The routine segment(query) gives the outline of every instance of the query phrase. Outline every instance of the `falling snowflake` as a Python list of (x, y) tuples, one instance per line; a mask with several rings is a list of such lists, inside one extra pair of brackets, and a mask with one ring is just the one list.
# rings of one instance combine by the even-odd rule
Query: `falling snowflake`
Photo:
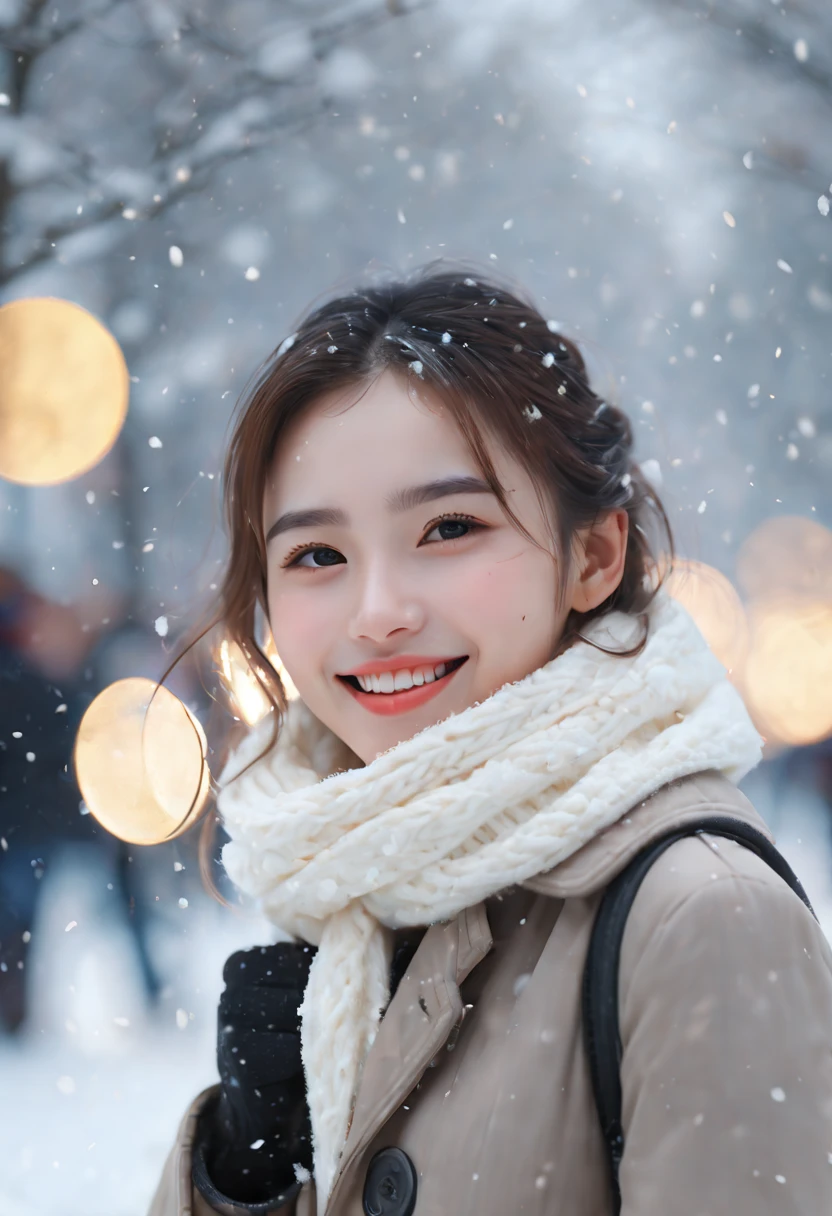
[(181, 248), (175, 245), (171, 245), (168, 252), (170, 262), (173, 267), (178, 268), (182, 266), (184, 262), (184, 256)]
[(663, 483), (663, 479), (660, 465), (658, 460), (651, 458), (643, 461), (640, 466), (641, 472), (645, 479), (652, 485), (654, 489), (660, 489)]

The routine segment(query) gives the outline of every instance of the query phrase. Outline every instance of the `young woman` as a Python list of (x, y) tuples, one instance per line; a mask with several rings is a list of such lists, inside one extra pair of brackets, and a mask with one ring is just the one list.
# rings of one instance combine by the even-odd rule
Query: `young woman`
[[(760, 741), (739, 698), (688, 616), (659, 587), (671, 544), (662, 509), (631, 458), (631, 430), (623, 414), (593, 394), (580, 353), (532, 304), (484, 278), (433, 266), (403, 281), (362, 289), (317, 308), (269, 360), (238, 419), (224, 470), (231, 549), (221, 617), (269, 691), (275, 711), (243, 742), (223, 772), (218, 806), (231, 841), (222, 854), (229, 875), (292, 940), (231, 956), (219, 1016), (219, 1084), (200, 1096), (187, 1114), (152, 1206), (153, 1216), (211, 1213), (366, 1216), (610, 1216), (616, 1204), (591, 1086), (581, 1020), (581, 974), (602, 893), (648, 841), (716, 812), (767, 830), (735, 784), (759, 759)], [(815, 1216), (832, 1211), (832, 954), (808, 908), (754, 852), (734, 842), (692, 835), (675, 842), (650, 868), (627, 918), (618, 976), (624, 1149), (619, 1185), (624, 1216)], [(288, 702), (257, 627), (261, 611), (299, 697)]]

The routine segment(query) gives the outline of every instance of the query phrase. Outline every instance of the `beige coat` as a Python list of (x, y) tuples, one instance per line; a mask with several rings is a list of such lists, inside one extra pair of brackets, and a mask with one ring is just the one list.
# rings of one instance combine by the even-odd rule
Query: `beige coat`
[[(416, 1216), (609, 1216), (611, 1206), (606, 1163), (582, 1041), (580, 980), (592, 925), (602, 891), (635, 853), (655, 836), (706, 814), (729, 814), (766, 829), (748, 801), (722, 777), (706, 773), (660, 790), (554, 870), (428, 930), (386, 1013), (365, 1067), (344, 1155), (326, 1216), (363, 1216), (362, 1195), (369, 1162), (379, 1150), (399, 1145), (417, 1169)], [(832, 952), (816, 923), (797, 897), (754, 853), (725, 839), (690, 837), (674, 844), (655, 862), (635, 899), (622, 947), (619, 996), (625, 1150), (621, 1172), (622, 1216), (828, 1216), (832, 1211)], [(216, 1211), (191, 1186), (191, 1148), (197, 1116), (211, 1089), (197, 1098), (183, 1122), (151, 1208), (151, 1216), (207, 1216)], [(314, 1187), (309, 1183), (280, 1216), (315, 1216)]]

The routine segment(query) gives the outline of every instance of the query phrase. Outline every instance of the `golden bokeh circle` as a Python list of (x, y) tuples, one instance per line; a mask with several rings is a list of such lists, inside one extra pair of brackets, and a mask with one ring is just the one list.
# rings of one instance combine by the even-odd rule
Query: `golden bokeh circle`
[(13, 301), (0, 308), (0, 477), (24, 485), (52, 485), (75, 478), (97, 464), (111, 448), (124, 424), (129, 398), (129, 374), (118, 342), (98, 320), (78, 305), (58, 298), (31, 298)]
[(75, 745), (75, 770), (79, 786), (90, 813), (112, 834), (132, 844), (151, 845), (172, 839), (193, 826), (203, 810), (210, 788), (210, 775), (205, 758), (206, 746), (203, 730), (186, 706), (168, 689), (144, 678), (136, 677), (115, 681), (101, 692), (87, 708), (79, 727)]
[(764, 521), (744, 541), (737, 558), (737, 580), (746, 597), (751, 600), (775, 597), (805, 597), (814, 600), (832, 599), (832, 532), (817, 521), (799, 516), (778, 516)]
[(751, 647), (744, 674), (744, 693), (749, 709), (762, 732), (772, 741), (794, 746), (817, 742), (832, 733), (832, 607), (829, 603), (798, 600), (767, 600), (754, 604), (750, 610)]
[(713, 652), (730, 673), (741, 670), (748, 651), (749, 633), (745, 610), (736, 589), (722, 573), (707, 564), (693, 560), (676, 559), (665, 586), (669, 594), (683, 605), (691, 615)]

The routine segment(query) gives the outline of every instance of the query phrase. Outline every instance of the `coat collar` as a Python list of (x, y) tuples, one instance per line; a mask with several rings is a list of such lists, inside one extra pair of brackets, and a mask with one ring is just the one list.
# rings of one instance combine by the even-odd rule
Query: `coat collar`
[(462, 1015), (460, 984), (491, 949), (492, 939), (484, 903), (462, 911), (453, 921), (432, 925), (427, 931), (384, 1016), (365, 1065), (338, 1174), (328, 1204), (337, 1207), (336, 1192), (340, 1191), (354, 1161), (413, 1088)]
[(638, 852), (653, 840), (676, 827), (680, 828), (707, 815), (728, 815), (751, 824), (772, 839), (769, 829), (748, 800), (729, 780), (717, 772), (710, 771), (683, 778), (662, 787), (554, 868), (523, 882), (523, 886), (537, 893), (560, 898), (590, 896), (607, 886)]

